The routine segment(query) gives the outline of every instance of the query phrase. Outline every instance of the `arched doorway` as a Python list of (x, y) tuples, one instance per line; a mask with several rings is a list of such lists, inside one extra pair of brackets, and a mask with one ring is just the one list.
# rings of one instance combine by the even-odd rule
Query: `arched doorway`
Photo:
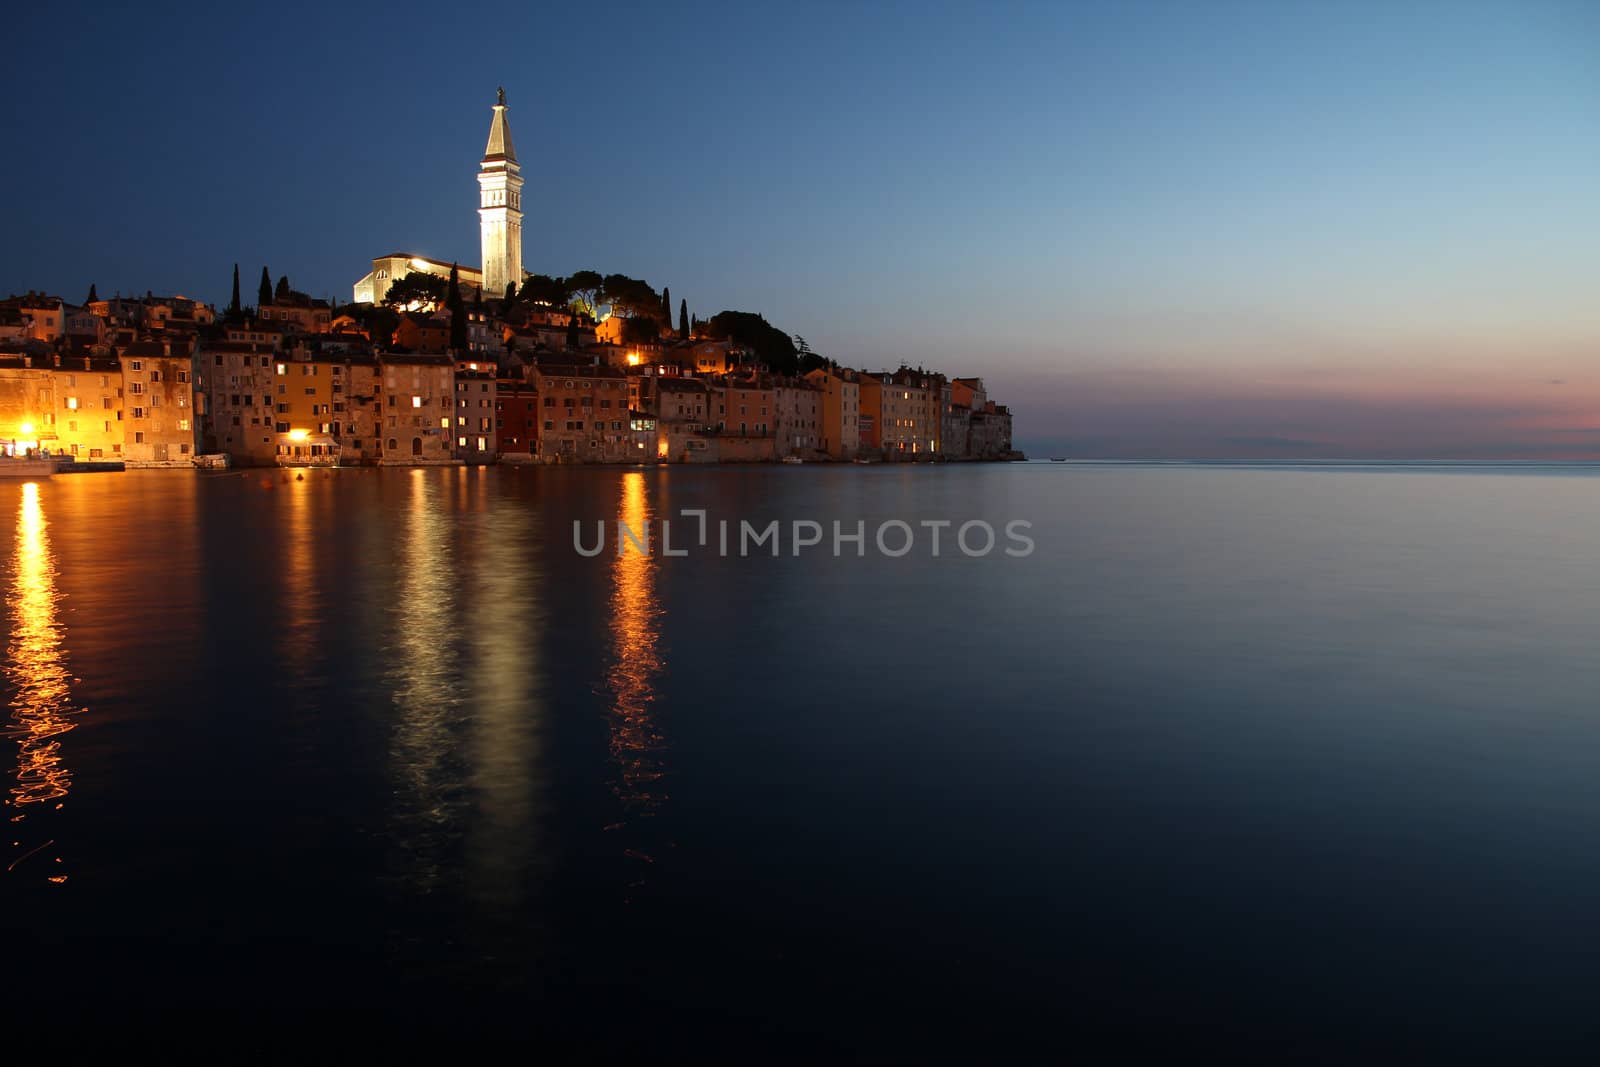
[(421, 456), (423, 449), (422, 441), (420, 437), (414, 437), (412, 441), (411, 452), (413, 456)]

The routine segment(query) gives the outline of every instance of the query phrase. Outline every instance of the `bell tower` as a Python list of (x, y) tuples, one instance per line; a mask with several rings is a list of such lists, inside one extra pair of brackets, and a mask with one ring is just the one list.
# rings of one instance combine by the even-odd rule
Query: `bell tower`
[(515, 282), (519, 287), (523, 281), (521, 192), (523, 184), (506, 117), (505, 91), (500, 87), (492, 119), (485, 155), (480, 163), (478, 181), (480, 188), (480, 228), (482, 251), (483, 291), (489, 297), (501, 297), (508, 283)]

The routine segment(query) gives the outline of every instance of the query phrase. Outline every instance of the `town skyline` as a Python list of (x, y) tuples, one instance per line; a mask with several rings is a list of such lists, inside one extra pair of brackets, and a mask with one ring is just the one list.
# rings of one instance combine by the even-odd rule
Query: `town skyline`
[[(319, 14), (318, 33), (293, 42), (304, 56), (340, 59), (295, 85), (272, 76), (263, 59), (224, 46), (232, 19), (195, 18), (184, 45), (193, 77), (222, 91), (185, 94), (163, 71), (174, 43), (141, 24), (115, 45), (89, 34), (82, 48), (123, 90), (109, 99), (100, 80), (51, 87), (52, 104), (19, 114), (17, 131), (31, 146), (10, 176), (19, 203), (0, 291), (183, 293), (220, 306), (230, 265), (264, 263), (313, 295), (344, 296), (351, 266), (397, 242), (442, 260), (475, 262), (474, 221), (463, 205), (482, 131), (463, 122), (502, 83), (523, 131), (528, 271), (618, 270), (670, 287), (699, 315), (749, 309), (853, 367), (963, 366), (1012, 399), (1024, 450), (1082, 456), (1584, 456), (1600, 454), (1600, 378), (1589, 369), (1600, 335), (1586, 264), (1600, 232), (1588, 178), (1600, 168), (1594, 135), (1596, 14), (1583, 4), (1344, 9), (1308, 19), (1241, 4), (1196, 14), (1149, 6), (1123, 12), (1035, 11), (993, 19), (878, 9), (839, 24), (826, 13), (637, 12), (608, 26), (603, 57), (629, 77), (582, 80), (594, 57), (576, 45), (526, 61), (537, 13), (510, 14), (500, 41), (446, 23), (421, 36)], [(374, 76), (469, 53), (473, 71), (398, 91)], [(779, 77), (765, 60), (777, 40), (812, 60), (808, 69)], [(25, 36), (54, 34), (71, 10), (23, 12)], [(29, 54), (2, 76), (20, 94), (41, 60)], [(97, 145), (97, 168), (59, 165), (81, 143)], [(259, 144), (260, 150), (217, 152), (215, 137)], [(263, 44), (289, 31), (254, 29)]]

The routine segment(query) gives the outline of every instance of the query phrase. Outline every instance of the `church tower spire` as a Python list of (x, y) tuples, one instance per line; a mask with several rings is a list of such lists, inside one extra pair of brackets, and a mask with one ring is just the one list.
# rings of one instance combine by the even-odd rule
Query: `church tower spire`
[(523, 279), (521, 191), (523, 184), (506, 117), (505, 91), (500, 87), (493, 113), (485, 154), (480, 164), (478, 179), (480, 190), (480, 229), (482, 252), (483, 289), (491, 297), (500, 297), (510, 282), (520, 286)]

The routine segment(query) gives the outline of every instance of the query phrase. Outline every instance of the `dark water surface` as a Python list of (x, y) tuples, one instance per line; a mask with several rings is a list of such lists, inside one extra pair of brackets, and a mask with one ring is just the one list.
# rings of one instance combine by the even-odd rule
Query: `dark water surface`
[[(987, 467), (469, 470), (99, 474), (2, 483), (10, 727), (3, 892), (7, 1030), (70, 1047), (96, 1029), (151, 1034), (174, 1052), (203, 1040), (285, 1045), (327, 1021), (360, 1047), (513, 1038), (529, 1053), (839, 1059), (1019, 1058), (1218, 1044), (1303, 1062), (1558, 1058), (1593, 1036), (1600, 951), (1600, 481), (1590, 468), (1250, 467), (1031, 464)], [(711, 519), (867, 521), (867, 558), (830, 553), (719, 559), (714, 544), (682, 558), (577, 554), (570, 524), (674, 515), (703, 507)], [(1031, 520), (1032, 557), (931, 555), (925, 535), (905, 559), (880, 556), (869, 531), (889, 519)]]

